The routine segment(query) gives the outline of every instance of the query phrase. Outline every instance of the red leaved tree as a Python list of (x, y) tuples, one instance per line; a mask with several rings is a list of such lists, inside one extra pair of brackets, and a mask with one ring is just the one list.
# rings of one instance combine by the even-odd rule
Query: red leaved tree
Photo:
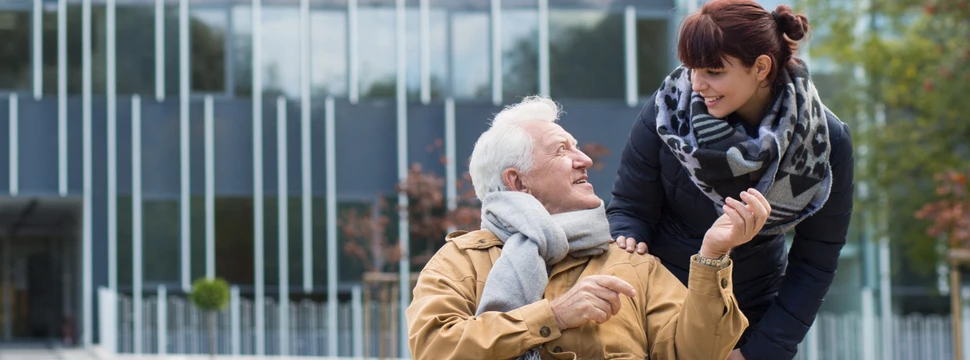
[(970, 196), (968, 196), (968, 176), (970, 176), (970, 167), (966, 172), (952, 171), (938, 174), (934, 177), (937, 183), (936, 192), (940, 199), (925, 205), (915, 213), (916, 218), (931, 221), (926, 231), (930, 237), (948, 236), (949, 249), (970, 249)]

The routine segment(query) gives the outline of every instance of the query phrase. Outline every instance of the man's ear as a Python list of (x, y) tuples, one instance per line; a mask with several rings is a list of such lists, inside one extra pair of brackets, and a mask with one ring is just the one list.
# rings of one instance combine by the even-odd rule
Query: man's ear
[(527, 186), (523, 180), (522, 173), (519, 169), (513, 168), (509, 168), (504, 170), (502, 174), (502, 179), (505, 186), (511, 191), (529, 192)]
[(771, 70), (773, 64), (772, 60), (769, 56), (765, 55), (761, 55), (756, 58), (753, 67), (756, 73), (757, 80), (762, 81), (766, 80)]

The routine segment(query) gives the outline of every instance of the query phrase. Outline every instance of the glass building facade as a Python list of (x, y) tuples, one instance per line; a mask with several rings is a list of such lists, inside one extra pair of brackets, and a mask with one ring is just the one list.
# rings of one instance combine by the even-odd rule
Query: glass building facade
[[(563, 126), (598, 155), (589, 180), (607, 202), (629, 127), (645, 102), (675, 65), (675, 31), (683, 15), (698, 4), (677, 0), (10, 0), (0, 3), (0, 134), (7, 144), (0, 147), (0, 296), (0, 340), (69, 337), (82, 346), (99, 343), (99, 290), (103, 288), (129, 297), (138, 305), (161, 290), (183, 296), (196, 278), (221, 276), (253, 303), (251, 333), (245, 337), (242, 353), (275, 353), (264, 330), (280, 319), (261, 305), (307, 301), (327, 304), (328, 321), (316, 326), (335, 332), (339, 304), (348, 303), (369, 273), (393, 274), (388, 281), (404, 288), (442, 239), (422, 237), (409, 213), (397, 210), (414, 200), (395, 191), (415, 165), (441, 183), (449, 209), (467, 199), (467, 161), (475, 140), (502, 106), (532, 94), (547, 94), (564, 106)], [(888, 287), (878, 283), (890, 253), (875, 247), (865, 213), (855, 216), (839, 269), (823, 310), (833, 312), (859, 311), (875, 290), (889, 303)], [(356, 354), (356, 345), (333, 335), (323, 340), (324, 355)], [(897, 295), (938, 303), (912, 280), (894, 290)], [(824, 100), (833, 75), (817, 68), (813, 75)], [(399, 309), (410, 301), (409, 290), (389, 295)], [(123, 311), (142, 320), (149, 311), (138, 306)], [(397, 335), (405, 334), (403, 318), (397, 320)], [(406, 355), (405, 337), (394, 344)]]
[[(566, 108), (562, 123), (582, 142), (603, 144), (613, 155), (604, 155), (591, 180), (602, 198), (608, 199), (620, 148), (639, 107), (676, 63), (670, 39), (682, 14), (674, 1), (550, 0), (13, 0), (0, 3), (0, 136), (9, 146), (0, 146), (0, 175), (3, 266), (2, 339), (72, 336), (83, 346), (98, 342), (98, 288), (110, 289), (140, 300), (162, 286), (171, 294), (185, 293), (196, 278), (219, 275), (238, 288), (241, 296), (260, 301), (345, 299), (368, 271), (399, 272), (402, 282), (421, 265), (410, 260), (435, 249), (410, 234), (408, 220), (394, 208), (408, 201), (394, 190), (415, 163), (444, 180), (449, 204), (456, 202), (473, 143), (502, 106), (529, 94), (549, 94)], [(357, 216), (387, 223), (378, 233), (388, 245), (413, 256), (382, 257), (380, 251), (351, 252), (354, 234), (345, 223)], [(404, 291), (395, 300), (406, 305), (410, 295)]]

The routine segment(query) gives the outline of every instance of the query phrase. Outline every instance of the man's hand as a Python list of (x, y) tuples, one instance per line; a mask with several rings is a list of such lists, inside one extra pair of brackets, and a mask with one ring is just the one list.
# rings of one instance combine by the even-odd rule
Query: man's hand
[(734, 349), (730, 354), (727, 360), (745, 360), (744, 356), (741, 353), (739, 349)]
[(630, 284), (614, 276), (606, 275), (591, 275), (581, 280), (567, 292), (550, 303), (557, 323), (561, 331), (581, 326), (590, 320), (599, 323), (604, 323), (619, 312), (621, 305), (620, 298), (621, 294), (632, 297), (636, 296), (636, 291)]
[(723, 207), (724, 214), (718, 218), (705, 235), (700, 251), (700, 255), (709, 258), (718, 258), (729, 252), (732, 248), (750, 241), (761, 229), (765, 223), (771, 210), (769, 203), (761, 193), (754, 189), (750, 189), (740, 194), (741, 198), (746, 204), (732, 198), (727, 198), (726, 203)]
[(646, 243), (637, 243), (634, 238), (630, 238), (623, 236), (619, 236), (615, 241), (618, 247), (625, 250), (629, 253), (633, 253), (635, 251), (639, 254), (645, 254), (647, 251), (647, 247)]

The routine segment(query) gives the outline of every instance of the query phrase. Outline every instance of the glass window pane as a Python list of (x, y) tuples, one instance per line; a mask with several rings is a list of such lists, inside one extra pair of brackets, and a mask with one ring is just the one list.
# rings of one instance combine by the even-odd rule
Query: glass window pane
[(313, 280), (314, 289), (324, 289), (327, 285), (327, 258), (328, 254), (327, 243), (327, 217), (326, 198), (314, 196), (312, 200), (312, 218), (311, 222), (312, 226), (312, 258), (313, 264), (312, 268)]
[(676, 39), (668, 34), (669, 27), (667, 19), (657, 19), (639, 18), (637, 22), (637, 35), (638, 89), (641, 96), (649, 97), (660, 87), (661, 83), (671, 70), (669, 62), (671, 51), (675, 51), (674, 43)]
[[(429, 29), (429, 65), (431, 98), (440, 99), (444, 97), (447, 74), (447, 34), (445, 30), (447, 14), (444, 9), (436, 8), (431, 8), (429, 3), (428, 25)], [(420, 99), (421, 91), (421, 59), (422, 55), (421, 38), (420, 8), (418, 0), (408, 0), (407, 17), (406, 21), (407, 33), (406, 37), (407, 41), (407, 84), (408, 98), (413, 101)]]
[(502, 18), (503, 84), (503, 95), (505, 99), (511, 100), (538, 93), (538, 9), (534, 6), (529, 6), (503, 8)]
[(196, 8), (190, 6), (190, 27), (191, 77), (191, 89), (195, 92), (226, 92), (226, 85), (225, 81), (227, 73), (226, 64), (226, 50), (231, 47), (227, 41), (227, 21), (230, 13), (228, 9), (223, 7), (211, 8), (202, 7)]
[(316, 96), (347, 96), (347, 18), (346, 11), (329, 10), (312, 10), (310, 15), (311, 69), (311, 91)]
[(624, 98), (625, 86), (623, 34), (624, 17), (622, 13), (591, 10), (561, 10), (555, 9), (550, 11), (550, 92), (556, 98)]
[(396, 88), (396, 52), (395, 47), (396, 15), (393, 1), (383, 1), (376, 5), (370, 6), (361, 6), (358, 12), (359, 49), (359, 55), (358, 59), (360, 75), (360, 97), (381, 98), (394, 97)]
[[(116, 80), (116, 88), (119, 94), (140, 94), (144, 96), (153, 95), (155, 91), (155, 44), (154, 7), (141, 5), (139, 6), (117, 6), (116, 11)], [(54, 41), (53, 45), (45, 43), (45, 59), (48, 58), (47, 50), (51, 48), (54, 52), (49, 68), (56, 71), (56, 22), (50, 38), (45, 37), (45, 41)], [(52, 85), (45, 84), (45, 92), (56, 92), (56, 76)], [(56, 12), (51, 17), (45, 18), (45, 21), (56, 21)]]
[(232, 66), (234, 91), (237, 96), (248, 96), (252, 94), (252, 13), (251, 6), (247, 5), (236, 5), (231, 8), (230, 13), (231, 18), (230, 20), (232, 32), (232, 54), (231, 58)]
[(190, 282), (206, 276), (206, 237), (205, 230), (206, 226), (205, 209), (205, 200), (204, 196), (196, 196), (194, 195), (190, 197), (190, 212), (191, 216), (190, 223)]
[(299, 96), (300, 76), (300, 57), (299, 53), (300, 39), (299, 8), (292, 6), (263, 6), (262, 11), (262, 76), (264, 96), (270, 96), (283, 95), (291, 97)]
[(446, 53), (450, 53), (450, 68), (452, 92), (456, 98), (491, 98), (491, 89), (490, 14), (484, 10), (474, 12), (447, 12), (442, 31), (450, 40), (446, 43), (450, 46)]
[(15, 0), (12, 4), (6, 4), (8, 7), (0, 11), (0, 38), (5, 39), (0, 45), (0, 89), (7, 90), (28, 90), (33, 89), (32, 61), (32, 48), (31, 44), (32, 34), (31, 14), (29, 3)]
[(119, 286), (131, 286), (133, 283), (133, 241), (132, 196), (125, 195), (117, 197), (117, 279)]
[(145, 282), (179, 282), (181, 278), (181, 251), (179, 217), (179, 205), (177, 200), (161, 199), (143, 199), (143, 273)]
[(232, 284), (250, 286), (254, 284), (254, 250), (253, 223), (254, 219), (253, 206), (253, 197), (219, 197), (215, 198), (216, 254), (216, 274)]
[(270, 292), (274, 292), (279, 283), (279, 275), (278, 246), (279, 242), (278, 225), (278, 198), (275, 196), (264, 196), (264, 245), (263, 249), (264, 263), (264, 277), (266, 286), (275, 288)]

